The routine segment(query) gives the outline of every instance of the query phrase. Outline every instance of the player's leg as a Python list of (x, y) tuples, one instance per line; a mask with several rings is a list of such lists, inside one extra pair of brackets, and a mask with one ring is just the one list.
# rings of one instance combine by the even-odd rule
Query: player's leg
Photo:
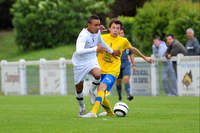
[(79, 115), (84, 115), (85, 113), (85, 107), (83, 93), (83, 83), (84, 83), (82, 80), (81, 82), (76, 85), (75, 84), (76, 90), (76, 98), (80, 106), (80, 110)]
[(123, 78), (125, 86), (125, 89), (128, 97), (126, 98), (131, 101), (133, 98), (133, 97), (130, 92), (130, 80), (131, 68), (130, 64), (127, 64), (123, 71)]
[(114, 116), (114, 112), (113, 112), (109, 101), (106, 96), (103, 101), (102, 106), (105, 110), (107, 112), (103, 112), (98, 115), (100, 116)]
[(86, 69), (89, 67), (81, 66), (75, 66), (74, 64), (74, 81), (76, 90), (75, 95), (76, 93), (76, 98), (80, 106), (80, 111), (79, 115), (84, 115), (85, 113), (85, 108), (83, 91), (83, 87), (84, 81), (83, 83), (85, 76), (90, 72)]
[(105, 95), (105, 90), (107, 89), (107, 85), (105, 83), (101, 83), (98, 88), (98, 90), (95, 102), (93, 107), (91, 111), (92, 112), (95, 114), (96, 114), (100, 106), (103, 102)]
[(93, 79), (91, 87), (89, 90), (90, 96), (91, 96), (90, 99), (91, 104), (94, 104), (97, 92), (96, 88), (98, 87), (100, 80), (101, 76), (101, 72), (100, 68), (96, 67), (94, 68), (90, 71), (90, 73), (93, 77)]
[[(102, 107), (104, 108), (106, 112), (103, 112), (98, 115), (100, 116), (113, 116), (114, 115), (114, 111), (113, 113), (109, 100), (108, 101), (107, 97), (105, 97), (102, 103)], [(110, 92), (111, 92), (111, 91), (116, 79), (115, 77), (109, 74), (107, 75), (103, 78), (102, 82), (105, 82), (107, 85), (107, 90), (105, 91)], [(107, 80), (108, 79), (110, 80)]]
[(105, 95), (105, 91), (107, 87), (107, 85), (103, 83), (102, 83), (98, 86), (98, 90), (95, 102), (91, 111), (91, 112), (88, 113), (80, 117), (87, 118), (94, 118), (98, 116), (96, 114), (98, 110), (104, 99)]
[[(103, 101), (102, 106), (104, 108), (106, 112), (103, 112), (98, 115), (100, 116), (113, 116), (114, 114), (114, 112), (113, 112), (109, 101), (106, 96)], [(115, 77), (111, 75), (110, 79), (111, 81), (109, 84), (107, 81), (107, 91), (109, 91), (110, 92), (112, 88), (113, 84), (114, 85), (116, 78)], [(104, 82), (106, 82), (105, 79)], [(108, 76), (110, 76), (109, 74)]]
[(122, 93), (121, 95), (122, 92), (121, 79), (117, 79), (116, 83), (116, 87), (118, 95), (119, 102), (120, 101), (122, 100)]
[[(111, 91), (113, 84), (115, 83), (116, 77), (115, 77), (110, 74), (106, 74), (106, 77), (105, 75), (101, 77), (103, 77), (103, 79), (101, 81), (100, 85), (99, 85), (97, 94), (96, 98), (95, 103), (91, 111), (92, 112), (90, 112), (87, 114), (81, 117), (87, 117), (85, 118), (92, 117), (97, 117), (96, 114), (101, 104), (104, 103), (105, 91), (108, 90), (106, 91)], [(108, 106), (110, 106), (109, 103), (108, 101)]]
[(130, 92), (130, 81), (129, 83), (130, 79), (130, 76), (126, 75), (123, 77), (123, 78), (125, 86), (125, 88), (128, 98), (127, 99), (131, 101), (133, 98), (133, 97)]
[(120, 73), (116, 82), (116, 87), (118, 95), (119, 102), (120, 101), (122, 100), (122, 93), (121, 95), (122, 91), (121, 83), (122, 75), (122, 68), (120, 72)]

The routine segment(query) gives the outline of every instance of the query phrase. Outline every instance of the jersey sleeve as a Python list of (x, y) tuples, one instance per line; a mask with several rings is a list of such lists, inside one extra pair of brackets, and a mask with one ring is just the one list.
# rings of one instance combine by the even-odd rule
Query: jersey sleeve
[(85, 47), (87, 36), (83, 34), (80, 34), (77, 40), (76, 45), (76, 53), (78, 54), (82, 54), (96, 52), (97, 46), (90, 48), (85, 48)]
[(101, 32), (99, 30), (98, 34), (98, 38), (100, 46), (101, 46), (105, 47), (108, 52), (112, 54), (113, 52), (113, 51), (105, 42), (102, 38), (101, 36)]
[(125, 38), (123, 39), (125, 39), (124, 42), (124, 49), (128, 49), (132, 47), (129, 41)]

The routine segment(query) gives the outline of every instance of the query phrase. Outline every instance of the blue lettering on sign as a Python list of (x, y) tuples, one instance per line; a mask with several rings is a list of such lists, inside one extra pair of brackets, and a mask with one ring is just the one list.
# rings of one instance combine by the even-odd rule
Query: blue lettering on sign
[(141, 78), (134, 78), (133, 82), (136, 83), (148, 83), (148, 78), (143, 78), (145, 77)]
[(136, 72), (132, 74), (135, 75), (149, 75), (148, 72), (148, 70), (136, 70)]

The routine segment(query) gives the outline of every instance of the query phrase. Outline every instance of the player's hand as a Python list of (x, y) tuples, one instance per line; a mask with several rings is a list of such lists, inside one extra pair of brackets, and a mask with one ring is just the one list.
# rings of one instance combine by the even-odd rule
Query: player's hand
[(120, 57), (121, 53), (120, 50), (113, 50), (112, 56), (117, 59), (119, 59), (116, 57)]
[(153, 59), (150, 57), (145, 57), (145, 61), (147, 61), (149, 63), (153, 63)]
[(102, 25), (100, 25), (100, 31), (102, 32), (106, 32), (108, 30)]
[(98, 46), (96, 51), (98, 52), (96, 53), (103, 53), (105, 50), (105, 48), (101, 46)]
[(136, 71), (136, 65), (132, 65), (132, 72), (135, 73)]

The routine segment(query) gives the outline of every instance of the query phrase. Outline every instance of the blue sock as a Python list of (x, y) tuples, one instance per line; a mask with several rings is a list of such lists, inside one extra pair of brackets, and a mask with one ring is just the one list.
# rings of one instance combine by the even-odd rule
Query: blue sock
[(121, 101), (121, 89), (122, 91), (121, 86), (122, 85), (118, 85), (116, 86), (119, 98)]
[(128, 97), (129, 95), (130, 97), (130, 83), (126, 83), (125, 85), (125, 89)]

